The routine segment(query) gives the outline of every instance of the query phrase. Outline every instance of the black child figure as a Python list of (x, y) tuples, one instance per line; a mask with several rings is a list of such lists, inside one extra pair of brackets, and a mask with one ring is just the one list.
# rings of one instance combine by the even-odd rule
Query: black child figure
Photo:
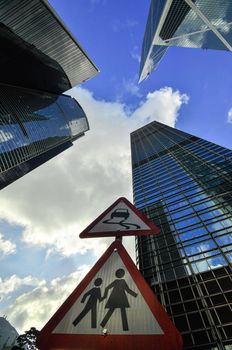
[(121, 278), (125, 275), (125, 273), (124, 269), (118, 269), (114, 275), (118, 278), (117, 279), (107, 286), (105, 290), (104, 295), (102, 298), (102, 300), (106, 298), (109, 290), (112, 289), (111, 293), (109, 297), (105, 306), (105, 308), (109, 309), (106, 314), (100, 325), (104, 328), (104, 327), (108, 321), (115, 310), (115, 309), (120, 307), (123, 330), (125, 331), (129, 331), (126, 310), (126, 308), (130, 308), (130, 307), (126, 293), (126, 292), (134, 297), (137, 297), (137, 293), (136, 293), (129, 288), (125, 280)]
[(91, 312), (91, 328), (96, 328), (97, 326), (97, 302), (102, 300), (101, 295), (101, 291), (99, 287), (102, 283), (102, 279), (101, 278), (97, 278), (94, 282), (95, 287), (94, 287), (84, 294), (83, 299), (82, 297), (81, 303), (84, 303), (87, 297), (89, 297), (89, 298), (84, 308), (81, 312), (73, 322), (73, 325), (76, 326), (86, 315), (90, 310)]

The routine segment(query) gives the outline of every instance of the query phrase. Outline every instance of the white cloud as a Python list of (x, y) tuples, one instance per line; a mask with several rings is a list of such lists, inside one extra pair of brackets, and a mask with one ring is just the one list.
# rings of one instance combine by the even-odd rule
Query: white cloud
[(4, 279), (0, 278), (0, 296), (7, 295), (19, 289), (20, 287), (25, 286), (36, 286), (44, 284), (46, 282), (42, 281), (38, 280), (38, 279), (31, 276), (27, 276), (23, 278), (21, 278), (15, 275), (12, 275), (11, 277)]
[(123, 30), (127, 30), (131, 28), (133, 28), (138, 25), (138, 22), (136, 20), (132, 19), (128, 19), (124, 21), (116, 20), (112, 21), (111, 25), (114, 32), (119, 32)]
[[(98, 256), (103, 252), (110, 239), (82, 240), (78, 238), (79, 233), (120, 196), (124, 196), (132, 201), (132, 193), (130, 155), (130, 140), (129, 133), (153, 120), (157, 120), (171, 126), (175, 125), (181, 106), (189, 101), (186, 95), (167, 87), (148, 94), (146, 98), (135, 111), (129, 112), (126, 105), (102, 100), (96, 100), (91, 92), (82, 88), (73, 89), (72, 93), (80, 103), (87, 114), (91, 130), (82, 138), (76, 141), (70, 149), (17, 181), (10, 186), (1, 191), (0, 204), (0, 217), (14, 224), (19, 224), (24, 227), (23, 240), (30, 245), (38, 245), (67, 256), (78, 253), (84, 254), (88, 249), (93, 251)], [(134, 243), (132, 236), (129, 241)]]
[(5, 240), (3, 235), (0, 232), (0, 255), (1, 257), (12, 254), (16, 252), (16, 245), (10, 241), (9, 240)]
[(123, 81), (123, 91), (132, 95), (136, 96), (140, 98), (142, 98), (142, 95), (140, 91), (140, 86), (138, 84), (138, 77), (136, 76), (132, 79), (126, 80), (125, 78)]
[(89, 266), (81, 266), (76, 272), (72, 273), (68, 276), (57, 278), (48, 283), (42, 282), (35, 288), (29, 292), (25, 293), (18, 297), (12, 305), (3, 312), (7, 315), (9, 320), (14, 326), (20, 334), (32, 327), (36, 327), (37, 329), (41, 329), (55, 312), (71, 293), (83, 278), (89, 270)]
[(173, 91), (171, 88), (167, 87), (150, 93), (148, 93), (146, 102), (141, 104), (139, 108), (133, 113), (133, 117), (139, 124), (143, 125), (148, 123), (154, 120), (158, 121), (170, 126), (174, 127), (178, 117), (179, 110), (183, 104), (188, 103), (189, 97), (185, 94), (181, 95), (179, 91)]
[(228, 123), (232, 123), (232, 108), (230, 108), (229, 112), (228, 110), (227, 121)]
[(130, 53), (131, 57), (139, 63), (140, 63), (141, 59), (141, 57), (138, 46), (134, 46), (131, 52)]

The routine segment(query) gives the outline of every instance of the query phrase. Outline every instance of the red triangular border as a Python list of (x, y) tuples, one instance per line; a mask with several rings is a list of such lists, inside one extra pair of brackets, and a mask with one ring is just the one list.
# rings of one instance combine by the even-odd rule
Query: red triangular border
[[(99, 216), (84, 230), (80, 233), (79, 237), (82, 238), (112, 237), (129, 236), (135, 236), (144, 235), (155, 234), (160, 233), (160, 229), (152, 222), (140, 211), (131, 203), (124, 197), (121, 197), (118, 199)], [(110, 231), (98, 232), (90, 233), (89, 231), (105, 217), (120, 201), (122, 201), (150, 228), (147, 230), (134, 230), (126, 231), (128, 230), (122, 231)]]
[[(182, 350), (182, 339), (180, 334), (174, 325), (135, 265), (120, 241), (116, 240), (110, 246), (82, 281), (48, 322), (40, 332), (37, 341), (37, 347), (42, 350), (53, 350), (57, 349), (74, 350), (92, 349), (99, 350), (119, 350), (123, 349), (132, 350), (140, 350), (144, 348), (151, 350)], [(52, 334), (54, 329), (67, 313), (82, 293), (88, 286), (101, 268), (116, 248), (128, 271), (141, 293), (148, 306), (158, 322), (164, 333), (163, 335), (108, 335), (105, 337), (101, 335), (97, 335), (61, 334)]]

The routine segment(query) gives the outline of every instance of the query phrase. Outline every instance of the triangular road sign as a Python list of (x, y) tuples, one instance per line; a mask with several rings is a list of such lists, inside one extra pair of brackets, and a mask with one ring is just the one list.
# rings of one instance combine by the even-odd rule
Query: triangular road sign
[(147, 348), (151, 350), (182, 350), (182, 339), (179, 333), (147, 284), (131, 259), (120, 241), (115, 240), (79, 285), (40, 332), (37, 341), (37, 347), (42, 350), (60, 349), (71, 350), (89, 349), (102, 350), (139, 350)]
[(90, 238), (99, 237), (118, 236), (141, 235), (153, 234), (161, 232), (148, 218), (133, 205), (124, 197), (121, 197), (116, 201), (107, 209), (96, 219), (80, 234), (80, 238)]

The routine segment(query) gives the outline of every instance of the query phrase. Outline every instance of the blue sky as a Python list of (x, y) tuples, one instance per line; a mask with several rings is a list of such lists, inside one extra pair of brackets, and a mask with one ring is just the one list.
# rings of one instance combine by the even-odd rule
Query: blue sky
[[(33, 326), (41, 328), (57, 308), (71, 292), (90, 267), (113, 239), (80, 240), (77, 235), (121, 195), (132, 201), (130, 161), (129, 132), (155, 119), (231, 149), (232, 141), (231, 135), (232, 123), (228, 123), (228, 115), (232, 107), (232, 82), (230, 74), (232, 70), (232, 53), (220, 51), (174, 48), (169, 49), (155, 72), (145, 81), (138, 86), (139, 58), (150, 0), (131, 0), (51, 0), (50, 2), (66, 25), (100, 70), (99, 75), (69, 92), (81, 103), (86, 112), (90, 125), (90, 131), (70, 149), (1, 191), (0, 204), (0, 251), (1, 255), (0, 313), (7, 314), (10, 322), (21, 332)], [(133, 254), (134, 248), (133, 237), (124, 240), (128, 250)]]
[[(191, 100), (180, 115), (177, 126), (179, 128), (230, 148), (232, 143), (230, 136), (232, 125), (228, 126), (227, 119), (228, 112), (231, 107), (231, 99), (232, 83), (230, 73), (232, 66), (231, 53), (224, 51), (188, 49), (170, 47), (156, 71), (145, 81), (139, 85), (138, 96), (129, 93), (129, 83), (137, 83), (140, 53), (149, 7), (151, 0), (119, 1), (115, 2), (108, 0), (78, 1), (70, 0), (65, 4), (63, 0), (54, 0), (50, 2), (63, 19), (101, 71), (99, 75), (85, 84), (84, 87), (93, 91), (96, 98), (108, 100), (116, 99), (135, 107), (148, 92), (159, 89), (165, 86), (169, 86), (189, 95)], [(71, 13), (70, 8), (74, 8), (82, 14), (76, 19), (75, 11)]]

